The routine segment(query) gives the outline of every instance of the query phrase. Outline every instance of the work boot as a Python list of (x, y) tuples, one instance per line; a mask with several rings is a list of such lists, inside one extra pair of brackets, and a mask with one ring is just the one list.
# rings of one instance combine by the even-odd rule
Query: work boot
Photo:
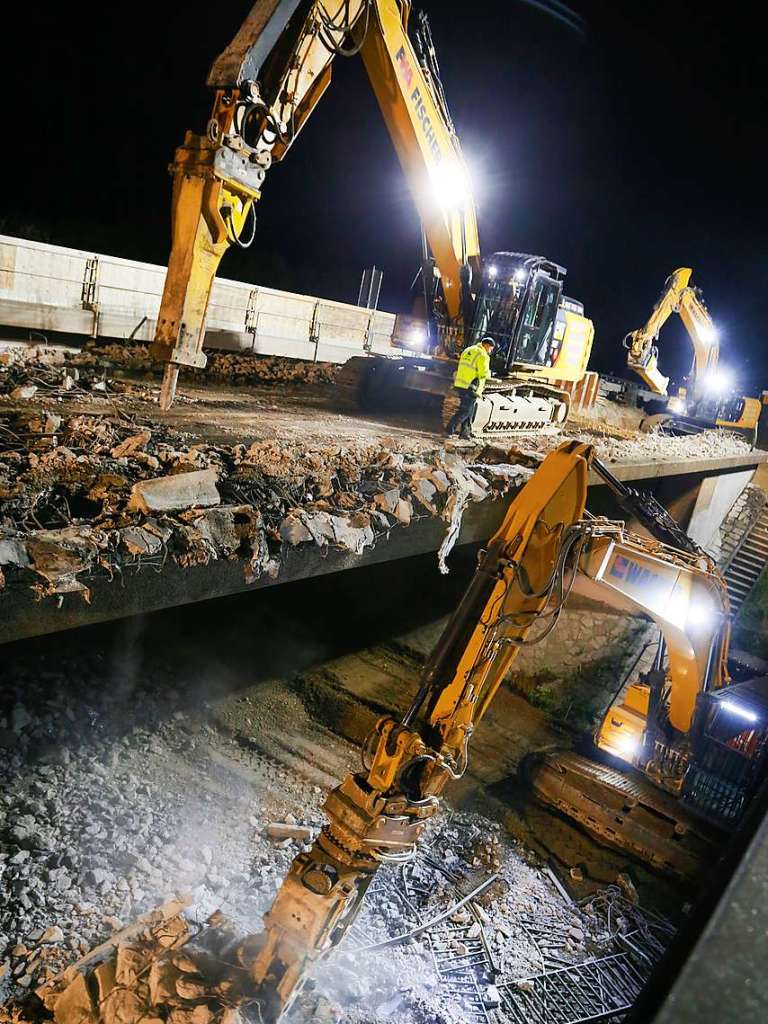
[(470, 428), (466, 427), (467, 428), (462, 429), (459, 435), (461, 439), (468, 440), (470, 441), (475, 439), (474, 435)]

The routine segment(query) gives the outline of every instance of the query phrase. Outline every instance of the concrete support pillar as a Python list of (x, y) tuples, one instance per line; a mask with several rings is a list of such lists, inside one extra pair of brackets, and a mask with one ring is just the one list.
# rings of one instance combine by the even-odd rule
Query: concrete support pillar
[(694, 540), (716, 557), (720, 554), (720, 527), (725, 517), (754, 475), (754, 470), (750, 469), (745, 471), (704, 478), (701, 483), (696, 501), (686, 530)]

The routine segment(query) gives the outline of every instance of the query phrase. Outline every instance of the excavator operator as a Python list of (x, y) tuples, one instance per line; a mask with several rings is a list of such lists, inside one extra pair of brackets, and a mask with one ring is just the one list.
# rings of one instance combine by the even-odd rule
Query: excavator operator
[(453, 382), (453, 387), (459, 397), (460, 406), (445, 428), (449, 437), (458, 432), (461, 438), (471, 440), (473, 436), (471, 424), (475, 413), (478, 397), (482, 394), (485, 383), (491, 376), (490, 365), (490, 355), (495, 347), (495, 341), (487, 335), (479, 342), (465, 348), (461, 355)]

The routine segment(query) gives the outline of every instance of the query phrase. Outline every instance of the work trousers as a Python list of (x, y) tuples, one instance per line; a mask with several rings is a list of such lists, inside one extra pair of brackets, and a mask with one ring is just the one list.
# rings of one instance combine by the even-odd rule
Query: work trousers
[(471, 436), (471, 423), (475, 413), (477, 402), (476, 392), (471, 388), (460, 388), (454, 387), (454, 392), (459, 396), (460, 402), (459, 408), (446, 427), (448, 434), (453, 434), (458, 431), (462, 436)]

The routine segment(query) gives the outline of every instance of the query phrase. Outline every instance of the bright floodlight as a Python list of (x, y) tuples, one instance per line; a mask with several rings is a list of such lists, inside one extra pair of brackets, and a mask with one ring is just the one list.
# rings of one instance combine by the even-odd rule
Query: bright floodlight
[(418, 348), (423, 347), (427, 341), (427, 331), (422, 326), (414, 326), (410, 329), (409, 336), (409, 341), (412, 346)]
[(728, 699), (724, 699), (720, 701), (721, 706), (732, 714), (745, 720), (753, 724), (758, 721), (758, 716)]
[(733, 380), (732, 376), (728, 371), (721, 369), (708, 371), (704, 378), (703, 385), (706, 392), (712, 395), (721, 395), (727, 393), (733, 387)]
[(619, 751), (621, 756), (626, 759), (631, 759), (638, 753), (640, 746), (640, 742), (635, 736), (628, 734), (618, 735), (616, 742), (616, 746)]
[(701, 629), (715, 625), (718, 615), (717, 608), (709, 596), (700, 592), (690, 595), (683, 590), (675, 588), (666, 602), (663, 612), (665, 619), (681, 630), (688, 628)]
[(488, 268), (488, 274), (491, 279), (495, 279), (498, 274), (498, 269), (496, 265), (491, 264)]
[(699, 335), (702, 341), (709, 345), (713, 345), (718, 342), (718, 333), (714, 325), (709, 326), (703, 326), (699, 328)]
[(694, 598), (691, 602), (688, 611), (687, 620), (688, 624), (697, 627), (708, 627), (714, 622), (715, 616), (715, 611), (711, 603), (707, 600), (699, 598)]
[(464, 205), (470, 197), (471, 189), (466, 169), (456, 160), (443, 160), (432, 172), (432, 185), (435, 196), (442, 207), (449, 210), (457, 209)]
[(526, 272), (521, 268), (515, 270), (514, 279), (520, 282), (524, 281), (526, 277)]

